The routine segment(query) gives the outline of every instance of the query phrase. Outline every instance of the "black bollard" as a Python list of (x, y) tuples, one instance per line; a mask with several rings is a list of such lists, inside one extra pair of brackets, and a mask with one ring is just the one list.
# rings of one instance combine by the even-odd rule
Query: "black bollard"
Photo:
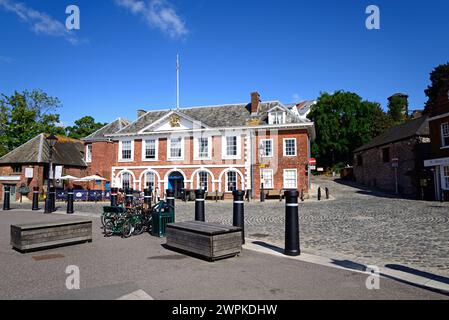
[(33, 211), (35, 211), (39, 210), (39, 187), (34, 187), (33, 190), (32, 208)]
[(10, 210), (10, 186), (4, 186), (4, 195), (3, 210), (8, 211), (6, 210)]
[(321, 199), (321, 187), (318, 188), (318, 193), (317, 198), (319, 202)]
[(325, 191), (327, 201), (329, 198), (329, 190), (326, 186)]
[(111, 202), (111, 206), (113, 207), (117, 206), (118, 190), (118, 188), (111, 188), (111, 194), (110, 198)]
[(132, 205), (133, 199), (133, 190), (128, 188), (128, 189), (125, 190), (125, 206), (128, 207)]
[(51, 187), (50, 190), (50, 195), (51, 211), (49, 212), (55, 212), (56, 210), (56, 194), (55, 187)]
[(304, 189), (301, 189), (301, 191), (300, 198), (303, 203), (304, 201)]
[(150, 188), (146, 188), (148, 189), (144, 189), (144, 204), (146, 204), (150, 209), (151, 207), (152, 190), (151, 188)]
[(175, 194), (173, 189), (167, 189), (166, 192), (166, 202), (171, 206), (170, 210), (171, 210), (174, 216), (175, 213)]
[(74, 212), (74, 190), (72, 189), (68, 189), (67, 194), (67, 214), (73, 214)]
[(264, 187), (264, 183), (261, 184), (260, 197), (260, 202), (265, 202), (265, 194)]
[(242, 230), (242, 244), (245, 244), (244, 222), (244, 199), (245, 191), (238, 190), (234, 190), (236, 191), (233, 191), (234, 200), (233, 205), (233, 226), (240, 227)]
[(290, 256), (296, 256), (300, 255), (299, 229), (298, 204), (298, 200), (299, 192), (296, 190), (288, 190), (284, 192), (286, 201), (286, 205), (285, 234), (285, 249), (284, 254)]
[(205, 222), (205, 198), (204, 200), (205, 191), (201, 189), (197, 189), (199, 190), (195, 190), (195, 221), (201, 221)]

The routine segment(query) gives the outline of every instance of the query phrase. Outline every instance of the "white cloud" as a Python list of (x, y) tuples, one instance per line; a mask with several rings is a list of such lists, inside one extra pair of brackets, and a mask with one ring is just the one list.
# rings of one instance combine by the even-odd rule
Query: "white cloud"
[(43, 12), (38, 11), (23, 4), (10, 0), (0, 0), (0, 7), (7, 11), (14, 13), (18, 16), (21, 21), (30, 25), (31, 26), (31, 30), (37, 34), (43, 34), (57, 37), (61, 37), (73, 44), (78, 44), (79, 40), (74, 34), (74, 33), (68, 30), (63, 23), (53, 18), (49, 15)]
[(172, 38), (182, 38), (188, 34), (188, 30), (185, 23), (175, 10), (171, 4), (166, 0), (115, 0), (115, 3), (119, 6), (127, 9), (135, 15), (142, 17), (147, 24), (151, 27), (159, 29)]
[(15, 59), (5, 56), (0, 56), (0, 63), (8, 63), (8, 64), (13, 62), (14, 60)]

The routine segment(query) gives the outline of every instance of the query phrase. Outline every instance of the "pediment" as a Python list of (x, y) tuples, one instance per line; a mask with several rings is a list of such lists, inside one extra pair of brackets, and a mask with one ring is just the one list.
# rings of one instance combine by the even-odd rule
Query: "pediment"
[(206, 128), (206, 126), (200, 122), (200, 121), (187, 116), (181, 112), (177, 111), (173, 111), (156, 121), (151, 124), (142, 130), (141, 129), (141, 133), (152, 132), (180, 131), (186, 131), (194, 129), (199, 129)]

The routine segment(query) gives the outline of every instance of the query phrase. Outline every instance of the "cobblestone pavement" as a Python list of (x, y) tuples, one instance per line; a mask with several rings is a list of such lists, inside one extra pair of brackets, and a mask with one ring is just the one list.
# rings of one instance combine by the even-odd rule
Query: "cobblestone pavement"
[[(301, 251), (331, 258), (381, 266), (392, 264), (408, 267), (444, 276), (449, 276), (449, 203), (429, 202), (395, 198), (386, 194), (380, 193), (341, 183), (328, 178), (315, 178), (314, 182), (324, 187), (328, 187), (335, 200), (321, 201), (312, 200), (301, 203), (299, 208)], [(264, 202), (245, 203), (246, 236), (284, 248), (284, 203), (274, 200)], [(206, 202), (206, 221), (232, 224), (232, 201), (218, 202)], [(176, 207), (176, 221), (194, 220), (194, 203), (183, 203), (177, 200)], [(100, 213), (104, 204), (77, 203), (75, 207), (76, 211)]]
[[(318, 202), (314, 201), (302, 203), (299, 208), (301, 249), (306, 252), (338, 259), (347, 259), (361, 263), (379, 265), (396, 264), (449, 277), (449, 203), (429, 202), (394, 198), (384, 194), (370, 191), (342, 184), (330, 179), (321, 178), (314, 181), (324, 187), (328, 187), (336, 200)], [(259, 203), (245, 204), (246, 236), (284, 247), (284, 204), (277, 201), (270, 201), (263, 204)], [(211, 222), (232, 223), (232, 202), (216, 203), (206, 203), (206, 219)], [(191, 220), (194, 216), (194, 204), (177, 203), (177, 220)]]

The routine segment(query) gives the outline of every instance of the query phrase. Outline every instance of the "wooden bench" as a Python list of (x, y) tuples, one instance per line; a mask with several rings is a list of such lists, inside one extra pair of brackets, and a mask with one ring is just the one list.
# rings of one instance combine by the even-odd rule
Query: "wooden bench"
[(266, 195), (267, 198), (275, 197), (279, 199), (279, 201), (282, 201), (282, 190), (268, 190), (267, 194)]
[(205, 199), (207, 200), (209, 199), (217, 201), (220, 200), (224, 200), (224, 192), (220, 192), (216, 191), (214, 192), (206, 192), (205, 195)]
[(11, 225), (11, 244), (13, 248), (22, 253), (55, 247), (68, 245), (87, 242), (92, 242), (92, 221), (88, 220), (75, 219), (64, 221), (35, 223), (15, 225)]
[(241, 228), (197, 221), (184, 222), (171, 224), (167, 224), (167, 240), (166, 244), (168, 248), (195, 255), (210, 261), (236, 256), (241, 253), (242, 241), (242, 232)]

